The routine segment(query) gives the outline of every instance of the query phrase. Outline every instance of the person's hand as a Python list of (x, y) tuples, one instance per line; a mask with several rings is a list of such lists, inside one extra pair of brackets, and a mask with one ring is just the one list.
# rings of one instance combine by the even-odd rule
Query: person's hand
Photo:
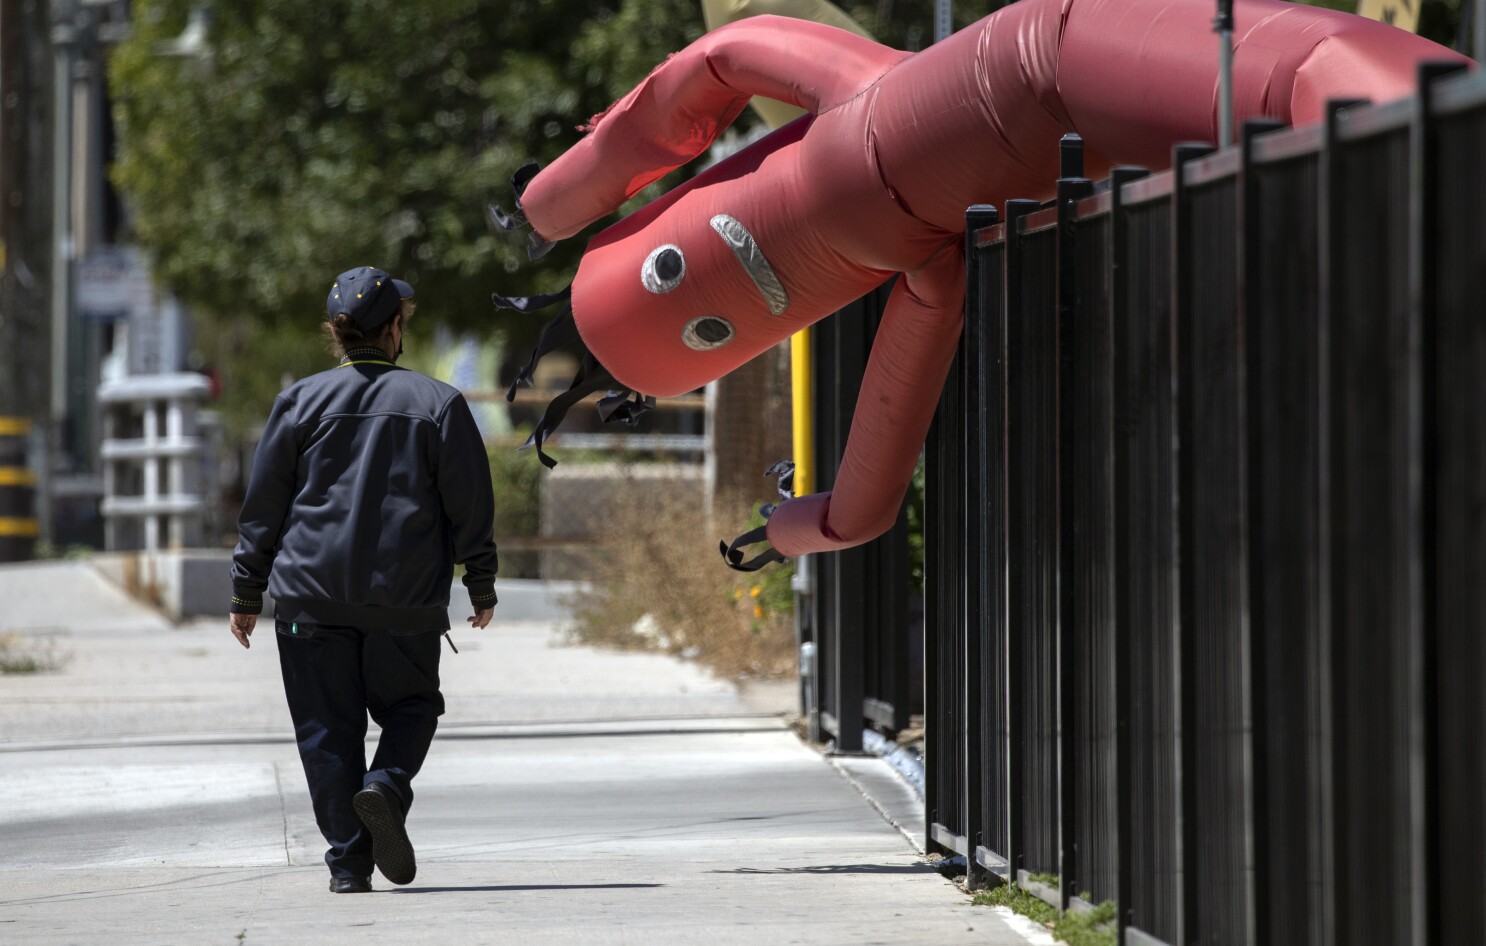
[(489, 608), (477, 609), (476, 613), (466, 619), (475, 629), (481, 629), (487, 626), (491, 620), (493, 615), (493, 608)]
[(250, 647), (249, 638), (253, 632), (256, 625), (258, 615), (248, 614), (230, 613), (230, 628), (232, 633), (245, 649)]

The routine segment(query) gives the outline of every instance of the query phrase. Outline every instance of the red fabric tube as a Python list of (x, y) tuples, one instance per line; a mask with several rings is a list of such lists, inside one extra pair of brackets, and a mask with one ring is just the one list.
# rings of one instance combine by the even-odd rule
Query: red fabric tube
[[(811, 112), (603, 232), (590, 243), (572, 287), (574, 321), (588, 348), (621, 383), (646, 394), (673, 395), (701, 387), (900, 272), (909, 276), (891, 300), (867, 370), (835, 494), (785, 502), (770, 521), (769, 538), (788, 555), (839, 548), (871, 539), (891, 524), (922, 443), (958, 332), (963, 275), (960, 244), (966, 205), (1052, 196), (1060, 137), (1070, 131), (1083, 135), (1090, 177), (1117, 163), (1163, 169), (1176, 141), (1217, 139), (1218, 45), (1207, 0), (1021, 0), (916, 55), (903, 54), (841, 30), (805, 21), (760, 16), (722, 27), (671, 58), (595, 121), (594, 132), (530, 181), (521, 203), (536, 232), (551, 240), (571, 236), (668, 171), (699, 155), (756, 94), (788, 101)], [(1293, 123), (1314, 122), (1328, 99), (1350, 97), (1385, 100), (1411, 93), (1422, 60), (1470, 60), (1407, 32), (1353, 15), (1270, 0), (1235, 0), (1234, 96), (1236, 120), (1265, 116)]]

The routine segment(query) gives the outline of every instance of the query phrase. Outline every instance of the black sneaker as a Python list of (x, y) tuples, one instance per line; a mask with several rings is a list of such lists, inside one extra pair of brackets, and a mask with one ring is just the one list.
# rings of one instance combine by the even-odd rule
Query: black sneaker
[(396, 885), (405, 885), (415, 880), (416, 864), (413, 847), (405, 831), (402, 805), (392, 790), (375, 781), (353, 797), (354, 810), (371, 834), (373, 843), (373, 861), (386, 879)]
[(329, 885), (330, 892), (338, 894), (371, 892), (372, 888), (369, 877), (344, 877), (340, 878), (331, 878)]

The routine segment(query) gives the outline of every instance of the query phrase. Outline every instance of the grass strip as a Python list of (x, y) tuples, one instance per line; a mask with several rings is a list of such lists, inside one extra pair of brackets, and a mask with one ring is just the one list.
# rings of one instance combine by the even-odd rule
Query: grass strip
[(1003, 884), (994, 888), (977, 892), (972, 901), (977, 905), (1005, 906), (1050, 930), (1054, 937), (1071, 946), (1116, 946), (1117, 928), (1117, 907), (1114, 901), (1105, 901), (1090, 911), (1080, 912), (1069, 911), (1060, 917), (1057, 909), (1018, 886)]

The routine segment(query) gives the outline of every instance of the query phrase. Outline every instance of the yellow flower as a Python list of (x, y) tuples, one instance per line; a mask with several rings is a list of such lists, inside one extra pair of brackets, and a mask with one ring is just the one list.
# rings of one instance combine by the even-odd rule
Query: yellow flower
[(764, 610), (761, 605), (755, 604), (753, 611), (753, 615), (756, 619), (760, 619), (764, 617)]
[(761, 586), (756, 585), (751, 587), (750, 592), (749, 590), (750, 597), (757, 599), (761, 593)]

